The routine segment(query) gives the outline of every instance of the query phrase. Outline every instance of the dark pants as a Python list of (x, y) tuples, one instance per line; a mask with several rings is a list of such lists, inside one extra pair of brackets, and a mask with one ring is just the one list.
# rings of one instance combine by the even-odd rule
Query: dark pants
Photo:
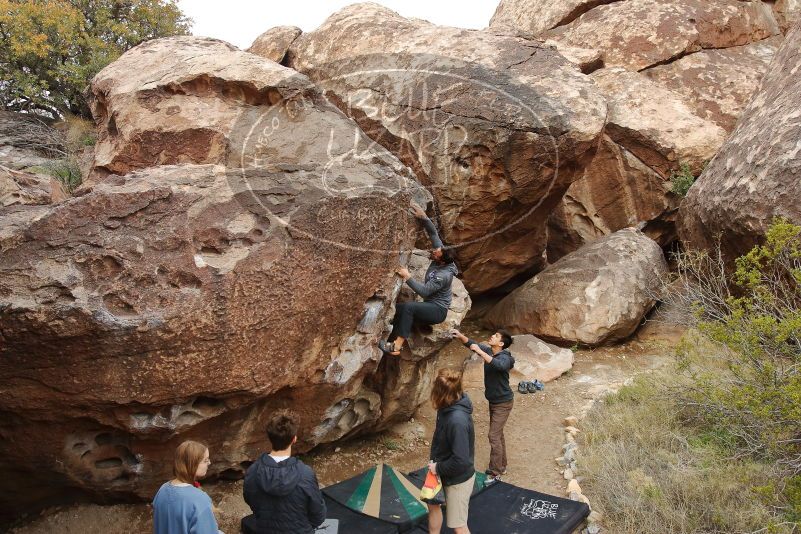
[(390, 343), (398, 337), (402, 337), (407, 340), (410, 336), (413, 323), (431, 324), (438, 324), (444, 321), (447, 315), (447, 309), (433, 303), (419, 302), (407, 302), (397, 304), (394, 317), (392, 321), (393, 327), (392, 332), (389, 338)]
[(489, 404), (490, 419), (488, 436), (491, 450), (490, 453), (489, 470), (494, 475), (502, 474), (507, 469), (507, 459), (504, 432), (504, 427), (510, 415), (513, 405), (513, 400), (506, 403), (494, 404)]

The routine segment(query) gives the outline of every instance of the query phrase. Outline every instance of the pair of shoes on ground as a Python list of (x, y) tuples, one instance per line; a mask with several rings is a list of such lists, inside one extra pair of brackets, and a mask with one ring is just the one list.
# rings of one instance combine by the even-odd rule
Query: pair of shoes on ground
[(522, 381), (518, 383), (518, 391), (523, 394), (531, 393), (535, 393), (544, 389), (544, 384), (536, 379), (533, 381)]

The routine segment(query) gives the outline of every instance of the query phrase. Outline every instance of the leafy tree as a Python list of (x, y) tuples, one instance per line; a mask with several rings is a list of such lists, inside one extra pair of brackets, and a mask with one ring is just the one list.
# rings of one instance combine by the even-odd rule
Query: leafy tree
[(66, 113), (90, 117), (84, 90), (93, 76), (127, 50), (146, 40), (171, 35), (184, 35), (188, 33), (191, 21), (184, 17), (174, 0), (0, 0), (0, 104), (4, 110), (42, 113), (58, 119)]

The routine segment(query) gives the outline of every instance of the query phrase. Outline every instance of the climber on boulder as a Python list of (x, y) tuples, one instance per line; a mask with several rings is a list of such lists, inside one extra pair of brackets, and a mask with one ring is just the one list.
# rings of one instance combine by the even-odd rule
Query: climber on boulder
[(454, 277), (458, 272), (451, 249), (445, 247), (437, 232), (436, 227), (419, 205), (411, 203), (413, 214), (424, 226), (432, 245), (430, 256), (432, 260), (426, 272), (423, 282), (413, 280), (407, 268), (401, 267), (396, 272), (414, 292), (423, 298), (423, 302), (407, 302), (397, 304), (395, 314), (392, 321), (393, 329), (387, 341), (379, 341), (379, 347), (385, 354), (399, 355), (404, 342), (410, 336), (413, 323), (438, 324), (445, 320), (452, 300), (451, 285)]

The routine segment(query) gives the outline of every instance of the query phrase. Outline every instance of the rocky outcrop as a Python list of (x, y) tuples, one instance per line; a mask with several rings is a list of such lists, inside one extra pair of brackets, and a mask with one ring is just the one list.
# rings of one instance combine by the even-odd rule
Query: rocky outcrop
[[(131, 50), (97, 76), (92, 85), (101, 132), (93, 182), (59, 204), (18, 204), (0, 207), (0, 485), (0, 515), (18, 512), (66, 493), (104, 499), (151, 498), (157, 485), (169, 478), (174, 447), (187, 437), (206, 441), (213, 451), (212, 476), (235, 476), (265, 447), (263, 426), (273, 409), (290, 406), (302, 415), (300, 450), (380, 427), (414, 409), (411, 398), (425, 396), (426, 380), (408, 378), (426, 370), (427, 358), (412, 363), (406, 375), (382, 362), (375, 342), (384, 335), (400, 282), (392, 272), (413, 248), (418, 225), (405, 211), (410, 197), (426, 202), (407, 167), (379, 146), (360, 158), (350, 150), (370, 142), (354, 122), (325, 100), (305, 76), (212, 39), (181, 37), (152, 41)], [(211, 131), (213, 143), (192, 145), (194, 132)], [(405, 389), (380, 389), (406, 380)]]
[(546, 240), (545, 219), (591, 156), (607, 114), (602, 97), (587, 78), (549, 46), (494, 34), (438, 26), (419, 20), (406, 19), (377, 4), (356, 4), (337, 12), (315, 31), (303, 34), (291, 45), (286, 64), (310, 76), (379, 145), (387, 148), (413, 169), (419, 181), (427, 187), (435, 198), (441, 232), (447, 244), (456, 246), (465, 284), (471, 293), (495, 288), (519, 273), (543, 267)]
[(697, 116), (717, 124), (727, 132), (732, 131), (748, 100), (758, 87), (760, 81), (783, 39), (779, 37), (773, 37), (757, 43), (717, 50), (704, 50), (686, 56), (668, 64), (645, 70), (647, 76), (676, 94), (681, 95)]
[(574, 360), (574, 354), (572, 350), (556, 346), (545, 342), (532, 335), (514, 335), (513, 346), (513, 354), (516, 362), (509, 376), (516, 381), (531, 381), (536, 379), (546, 383), (555, 380), (572, 368)]
[(694, 248), (713, 248), (719, 235), (724, 254), (731, 259), (748, 251), (758, 242), (774, 217), (783, 216), (797, 224), (801, 223), (801, 179), (801, 125), (798, 102), (801, 97), (801, 27), (795, 27), (787, 36), (762, 81), (758, 91), (745, 110), (737, 126), (718, 153), (689, 191), (679, 211), (679, 234), (685, 245)]
[(560, 204), (551, 215), (548, 222), (550, 239), (547, 252), (549, 260), (553, 262), (584, 245), (623, 228), (638, 227), (648, 236), (664, 247), (676, 239), (674, 222), (680, 199), (671, 192), (672, 184), (669, 177), (660, 175), (626, 148), (616, 143), (609, 136), (605, 136), (594, 159), (581, 179), (573, 183), (564, 196)]
[(633, 154), (662, 176), (669, 176), (671, 170), (677, 167), (680, 162), (687, 163), (694, 172), (700, 172), (706, 162), (710, 160), (723, 142), (726, 132), (721, 128), (696, 116), (680, 97), (639, 73), (627, 71), (621, 68), (606, 68), (591, 75), (607, 97), (609, 113), (605, 132), (610, 138)]
[(801, 0), (777, 0), (773, 5), (774, 13), (783, 32), (787, 32), (796, 24), (801, 20)]
[(536, 36), (550, 29), (570, 23), (591, 9), (600, 5), (611, 3), (617, 0), (501, 0), (489, 24), (489, 29), (495, 32), (529, 38)]
[(615, 1), (575, 0), (560, 3), (551, 0), (503, 0), (490, 25), (490, 31), (546, 41), (585, 72), (591, 73), (608, 100), (609, 114), (604, 137), (592, 162), (586, 167), (581, 179), (574, 181), (549, 219), (548, 261), (552, 263), (583, 244), (627, 226), (637, 226), (664, 246), (676, 239), (675, 216), (679, 199), (671, 192), (673, 175), (685, 164), (696, 177), (720, 147), (727, 133), (731, 131), (783, 38), (770, 6), (757, 2), (741, 2), (734, 0), (637, 0)]
[(0, 207), (23, 204), (48, 204), (64, 200), (67, 195), (60, 183), (50, 177), (11, 169), (0, 165)]
[(606, 68), (591, 74), (608, 100), (608, 114), (604, 137), (593, 160), (587, 167), (582, 177), (570, 186), (560, 204), (549, 219), (549, 236), (548, 261), (555, 261), (584, 244), (626, 227), (639, 227), (663, 246), (676, 239), (674, 221), (680, 198), (671, 192), (673, 171), (683, 164), (688, 165), (694, 174), (698, 174), (713, 156), (725, 138), (725, 131), (714, 123), (700, 118), (679, 96), (641, 74), (620, 68)]
[(669, 62), (699, 50), (724, 48), (744, 45), (778, 34), (780, 30), (768, 5), (761, 2), (743, 2), (736, 0), (629, 0), (621, 2), (612, 2), (592, 9), (569, 24), (557, 27), (541, 34), (545, 37), (572, 46), (603, 50), (605, 66), (618, 66), (633, 70), (640, 70)]
[(209, 38), (176, 37), (150, 41), (136, 47), (102, 70), (93, 80), (91, 105), (93, 116), (98, 126), (99, 134), (95, 149), (93, 179), (110, 173), (120, 174), (155, 165), (186, 164), (225, 164), (228, 157), (243, 156), (229, 153), (227, 149), (230, 142), (242, 146), (242, 142), (230, 136), (241, 134), (236, 121), (246, 112), (285, 102), (292, 97), (297, 102), (305, 93), (314, 94), (308, 79), (275, 63), (242, 51), (225, 42)]
[(620, 341), (632, 334), (655, 302), (654, 296), (667, 267), (661, 248), (651, 239), (634, 229), (623, 229), (587, 245), (557, 261), (515, 290), (497, 304), (483, 319), (493, 328), (507, 328), (514, 333), (531, 334), (556, 343), (595, 345)]
[(282, 62), (290, 45), (303, 32), (300, 28), (293, 26), (278, 26), (266, 31), (258, 37), (254, 41), (247, 51), (278, 63)]

